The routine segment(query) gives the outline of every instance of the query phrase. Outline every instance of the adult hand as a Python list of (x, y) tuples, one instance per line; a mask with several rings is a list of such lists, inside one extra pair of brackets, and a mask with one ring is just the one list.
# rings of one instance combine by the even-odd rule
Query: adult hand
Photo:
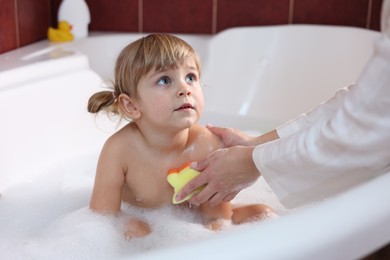
[(224, 145), (224, 147), (230, 147), (239, 145), (246, 146), (253, 146), (257, 145), (278, 139), (279, 137), (276, 130), (273, 130), (265, 134), (256, 137), (250, 136), (243, 132), (237, 129), (230, 128), (216, 127), (209, 125), (205, 126), (214, 134), (220, 138)]
[(233, 146), (235, 147), (221, 149), (217, 150), (202, 161), (191, 165), (191, 167), (201, 172), (198, 176), (189, 182), (179, 193), (176, 198), (180, 200), (197, 188), (206, 185), (202, 191), (190, 199), (189, 202), (193, 205), (197, 206), (207, 201), (213, 206), (217, 205), (223, 201), (229, 201), (235, 197), (238, 192), (254, 183), (259, 178), (260, 174), (253, 161), (252, 154), (254, 147), (248, 146)]
[(207, 129), (220, 138), (224, 145), (224, 147), (228, 147), (240, 145), (245, 146), (251, 145), (251, 142), (256, 138), (249, 136), (243, 132), (237, 129), (229, 128), (217, 127), (209, 125), (206, 125)]

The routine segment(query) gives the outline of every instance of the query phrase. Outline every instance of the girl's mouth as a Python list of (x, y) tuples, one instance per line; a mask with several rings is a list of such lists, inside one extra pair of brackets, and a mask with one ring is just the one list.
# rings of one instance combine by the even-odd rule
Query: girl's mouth
[(186, 110), (193, 109), (193, 110), (195, 109), (194, 106), (188, 103), (184, 103), (186, 104), (182, 104), (179, 108), (175, 109), (175, 111)]

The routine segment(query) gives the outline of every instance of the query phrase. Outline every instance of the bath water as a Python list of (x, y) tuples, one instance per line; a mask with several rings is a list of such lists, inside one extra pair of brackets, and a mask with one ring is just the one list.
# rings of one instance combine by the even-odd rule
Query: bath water
[[(93, 185), (98, 152), (91, 154), (70, 159), (63, 163), (47, 167), (43, 173), (33, 173), (24, 181), (1, 190), (0, 205), (0, 250), (2, 259), (111, 259), (116, 257), (131, 256), (147, 251), (167, 246), (173, 246), (203, 238), (213, 236), (215, 232), (205, 229), (201, 223), (201, 217), (195, 210), (183, 207), (167, 206), (156, 209), (141, 209), (122, 204), (122, 215), (115, 217), (93, 213), (87, 208)], [(232, 204), (266, 203), (272, 207), (282, 216), (286, 211), (261, 177), (254, 185), (240, 193)], [(142, 238), (126, 240), (123, 234), (125, 215), (136, 216), (147, 221), (153, 230), (152, 234)], [(221, 232), (229, 232), (240, 227), (225, 223), (225, 228)]]

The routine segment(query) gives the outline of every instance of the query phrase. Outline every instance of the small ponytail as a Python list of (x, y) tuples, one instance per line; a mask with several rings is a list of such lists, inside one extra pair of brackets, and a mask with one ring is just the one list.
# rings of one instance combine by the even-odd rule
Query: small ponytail
[(97, 113), (103, 110), (106, 110), (107, 112), (111, 112), (115, 114), (118, 114), (117, 99), (115, 92), (111, 91), (103, 91), (96, 93), (91, 96), (88, 102), (88, 112), (93, 113)]

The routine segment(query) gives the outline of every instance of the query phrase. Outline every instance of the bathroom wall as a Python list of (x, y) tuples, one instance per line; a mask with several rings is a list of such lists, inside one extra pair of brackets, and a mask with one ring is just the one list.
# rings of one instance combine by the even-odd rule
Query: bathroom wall
[[(86, 0), (91, 12), (91, 18), (90, 31), (97, 31), (190, 33), (197, 34), (213, 34), (230, 27), (243, 26), (275, 25), (286, 24), (319, 24), (351, 26), (379, 30), (380, 18), (380, 11), (382, 0), (245, 0), (171, 0), (167, 1), (159, 0), (118, 0), (114, 1), (100, 0)], [(0, 0), (0, 54), (46, 38), (47, 26), (56, 26), (57, 11), (61, 0)]]

